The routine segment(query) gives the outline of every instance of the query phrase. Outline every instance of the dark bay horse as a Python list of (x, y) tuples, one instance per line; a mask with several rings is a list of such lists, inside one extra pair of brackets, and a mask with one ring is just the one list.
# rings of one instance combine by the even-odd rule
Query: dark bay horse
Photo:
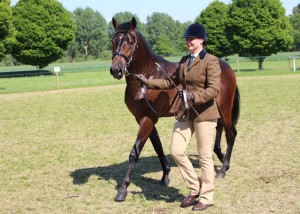
[[(127, 194), (127, 188), (131, 182), (131, 178), (133, 169), (148, 138), (150, 138), (152, 144), (158, 156), (162, 166), (163, 174), (161, 181), (161, 185), (168, 185), (170, 168), (165, 156), (159, 136), (155, 126), (158, 121), (159, 117), (170, 117), (176, 115), (179, 105), (173, 105), (181, 86), (180, 85), (168, 90), (156, 90), (146, 89), (142, 90), (141, 85), (134, 77), (135, 74), (144, 74), (145, 77), (154, 79), (165, 78), (172, 75), (178, 67), (178, 63), (169, 62), (163, 58), (156, 55), (140, 32), (136, 28), (136, 21), (134, 17), (130, 22), (120, 24), (113, 18), (112, 20), (115, 32), (112, 42), (112, 52), (113, 50), (112, 65), (110, 71), (112, 76), (117, 79), (121, 79), (124, 75), (126, 79), (125, 102), (129, 110), (133, 115), (139, 125), (139, 129), (137, 135), (134, 145), (129, 155), (129, 168), (115, 199), (117, 201), (125, 201)], [(234, 73), (228, 64), (224, 61), (220, 59), (221, 73), (221, 82), (220, 93), (217, 99), (217, 103), (221, 117), (218, 122), (214, 150), (222, 164), (222, 168), (217, 173), (217, 178), (223, 178), (230, 165), (230, 160), (235, 138), (237, 134), (235, 127), (238, 119), (239, 111), (239, 94)], [(224, 129), (227, 142), (227, 147), (226, 154), (222, 153), (220, 145), (223, 127)]]

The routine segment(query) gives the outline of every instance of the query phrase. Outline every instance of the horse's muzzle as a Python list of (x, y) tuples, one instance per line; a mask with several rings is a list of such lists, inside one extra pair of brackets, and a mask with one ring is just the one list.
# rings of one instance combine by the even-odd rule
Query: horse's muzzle
[(123, 72), (121, 68), (115, 69), (112, 67), (110, 69), (110, 74), (116, 79), (120, 80), (123, 76)]

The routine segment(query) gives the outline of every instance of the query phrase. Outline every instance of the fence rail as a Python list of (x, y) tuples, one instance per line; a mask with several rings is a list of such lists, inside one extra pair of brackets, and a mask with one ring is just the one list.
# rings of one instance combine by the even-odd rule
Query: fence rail
[[(300, 56), (297, 56), (287, 55), (285, 56), (269, 56), (264, 58), (262, 66), (263, 66), (263, 70), (267, 70), (288, 71), (292, 70), (295, 71), (300, 69)], [(225, 58), (225, 59), (231, 66), (236, 72), (240, 72), (255, 71), (259, 70), (258, 58), (256, 57), (249, 58), (247, 57), (242, 57), (234, 56), (236, 57)], [(295, 67), (293, 67), (292, 60), (290, 60), (294, 58), (296, 60), (294, 61)]]
[[(64, 63), (52, 65), (42, 70), (36, 70), (35, 67), (29, 66), (18, 66), (0, 67), (0, 94), (36, 91), (40, 91), (60, 89), (85, 87), (116, 84), (121, 84), (125, 83), (124, 79), (120, 81), (113, 79), (109, 73), (111, 61), (105, 61), (101, 62), (97, 61), (91, 62)], [(300, 56), (285, 55), (287, 56), (275, 57), (266, 57), (263, 63), (263, 71), (274, 72), (295, 72), (300, 71)], [(237, 75), (241, 74), (245, 74), (245, 72), (251, 72), (258, 71), (258, 61), (248, 58), (234, 56), (226, 58), (227, 61), (236, 73)], [(56, 73), (54, 71), (54, 67), (60, 67), (60, 72)], [(179, 61), (180, 57), (173, 58), (169, 61)]]

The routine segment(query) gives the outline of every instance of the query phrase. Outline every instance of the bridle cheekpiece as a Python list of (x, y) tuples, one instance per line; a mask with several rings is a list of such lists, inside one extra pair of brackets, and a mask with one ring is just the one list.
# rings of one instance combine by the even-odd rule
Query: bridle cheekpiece
[(129, 31), (125, 30), (119, 30), (115, 32), (114, 36), (115, 38), (116, 34), (121, 33), (127, 33), (132, 35), (134, 39), (134, 43), (132, 52), (130, 57), (126, 56), (125, 54), (120, 51), (115, 52), (112, 56), (112, 60), (113, 60), (115, 56), (121, 56), (126, 62), (125, 72), (125, 76), (131, 75), (130, 74), (128, 70), (129, 66), (130, 68), (130, 63), (132, 62), (135, 51), (137, 46), (137, 42), (136, 37), (134, 34)]

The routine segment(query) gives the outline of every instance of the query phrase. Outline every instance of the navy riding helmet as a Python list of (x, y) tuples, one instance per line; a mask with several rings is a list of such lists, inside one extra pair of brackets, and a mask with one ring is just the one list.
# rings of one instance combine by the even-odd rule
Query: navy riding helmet
[(187, 38), (196, 37), (204, 39), (206, 42), (207, 38), (207, 34), (205, 29), (202, 24), (196, 23), (194, 23), (190, 25), (186, 30), (183, 37), (181, 38)]

